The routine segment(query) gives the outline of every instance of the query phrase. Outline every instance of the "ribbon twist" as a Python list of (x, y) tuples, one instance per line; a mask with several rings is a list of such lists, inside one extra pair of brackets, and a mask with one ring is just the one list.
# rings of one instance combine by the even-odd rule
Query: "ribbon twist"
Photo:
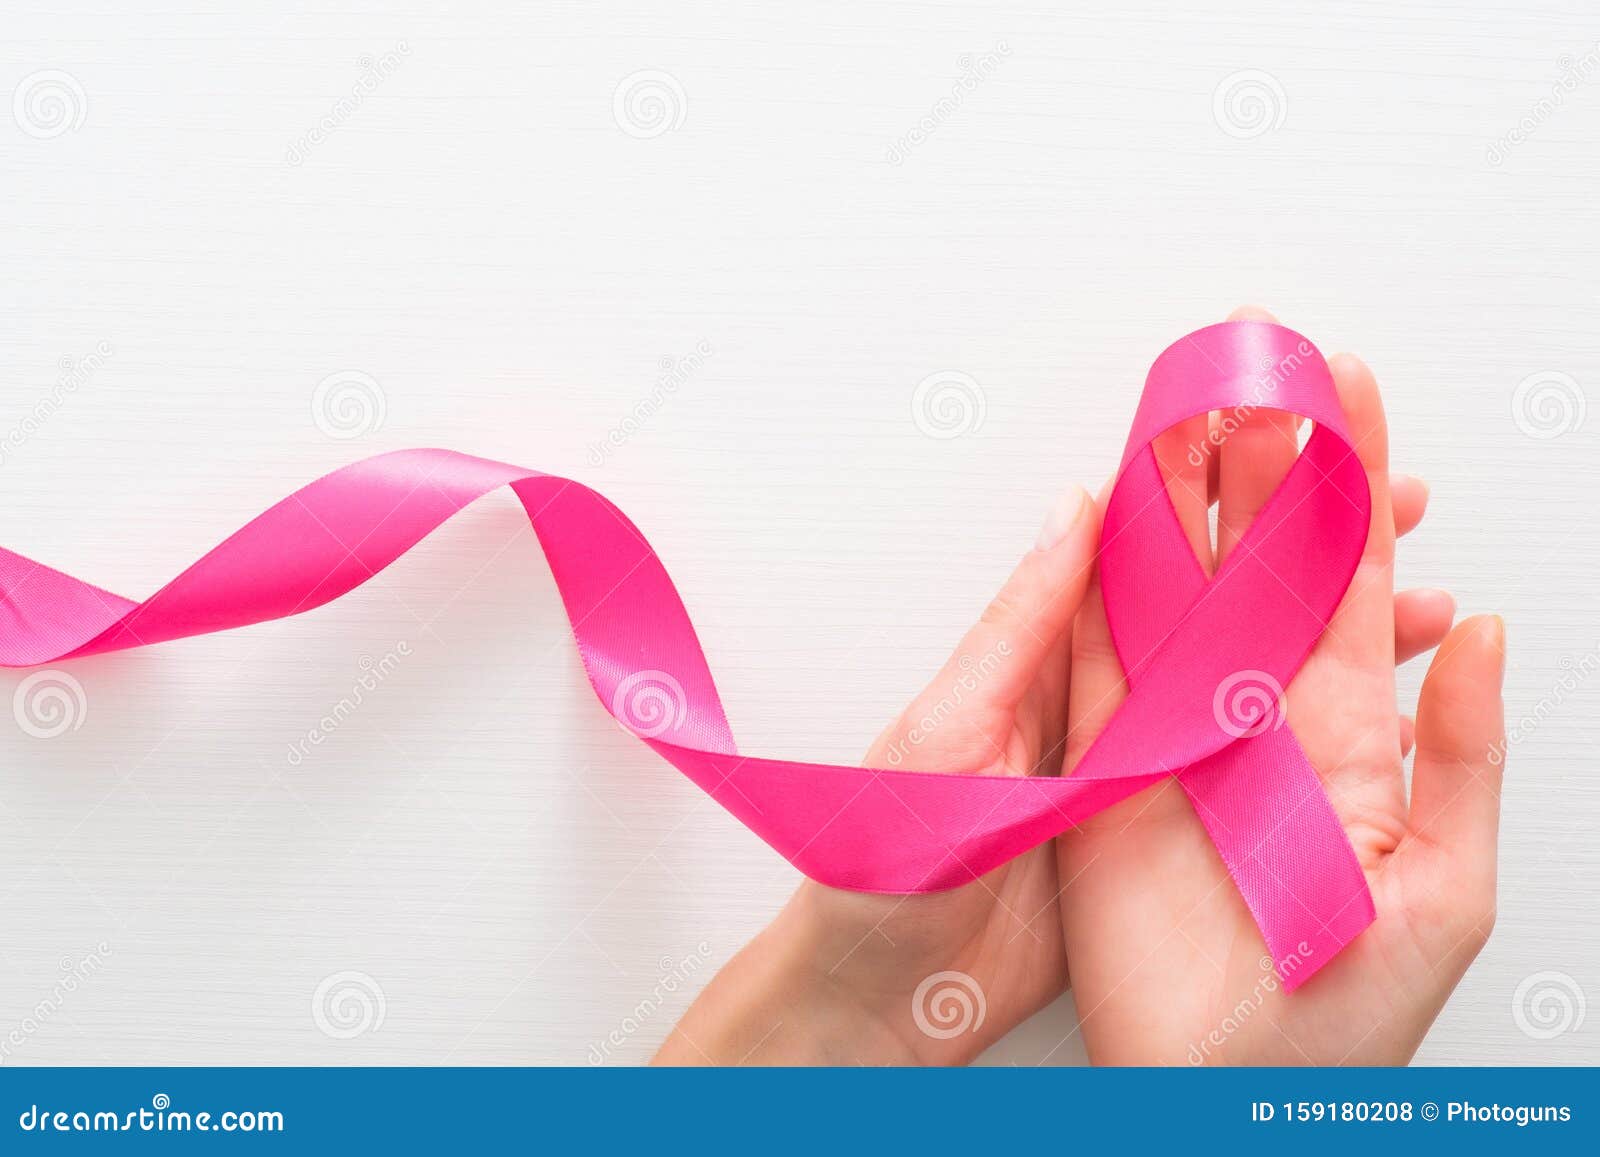
[[(1131, 694), (1071, 776), (1019, 778), (911, 772), (775, 760), (739, 754), (695, 630), (660, 559), (630, 520), (601, 494), (569, 479), (442, 449), (402, 450), (358, 461), (311, 483), (251, 521), (144, 602), (128, 600), (0, 548), (0, 666), (32, 666), (239, 627), (310, 611), (360, 586), (471, 501), (507, 485), (523, 504), (552, 568), (590, 683), (607, 710), (808, 876), (830, 886), (883, 893), (923, 893), (965, 884), (1120, 800), (1173, 775), (1191, 799), (1264, 936), (1286, 988), (1298, 987), (1374, 919), (1361, 868), (1311, 765), (1275, 705), (1341, 600), (1364, 549), (1371, 501), (1325, 361), (1308, 340), (1279, 325), (1238, 322), (1207, 327), (1168, 347), (1149, 374), (1105, 517), (1100, 565), (1107, 613)], [(1215, 576), (1205, 575), (1180, 526), (1151, 446), (1157, 434), (1190, 416), (1259, 405), (1300, 414), (1316, 426), (1294, 467)]]

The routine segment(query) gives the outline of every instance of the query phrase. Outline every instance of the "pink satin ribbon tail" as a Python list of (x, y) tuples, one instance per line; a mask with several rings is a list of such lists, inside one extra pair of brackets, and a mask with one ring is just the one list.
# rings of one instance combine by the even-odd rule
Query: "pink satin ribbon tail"
[[(1308, 340), (1280, 326), (1241, 321), (1201, 329), (1167, 348), (1150, 371), (1104, 521), (1100, 567), (1107, 612), (1131, 693), (1071, 776), (1022, 778), (924, 773), (764, 759), (738, 753), (706, 660), (682, 601), (656, 554), (629, 519), (598, 492), (571, 480), (447, 450), (403, 450), (361, 460), (311, 483), (253, 520), (142, 603), (128, 600), (0, 548), (0, 665), (31, 666), (239, 627), (309, 611), (360, 586), (466, 505), (499, 486), (510, 486), (524, 506), (552, 567), (590, 682), (604, 707), (803, 872), (828, 886), (888, 893), (923, 893), (963, 885), (1136, 792), (1174, 775), (1195, 808), (1257, 923), (1287, 989), (1302, 984), (1375, 918), (1365, 878), (1317, 775), (1278, 709), (1282, 694), (1343, 598), (1366, 540), (1371, 500), (1325, 361)], [(1159, 433), (1196, 414), (1245, 408), (1281, 409), (1311, 419), (1316, 428), (1293, 468), (1215, 576), (1201, 569), (1178, 522), (1151, 444)]]

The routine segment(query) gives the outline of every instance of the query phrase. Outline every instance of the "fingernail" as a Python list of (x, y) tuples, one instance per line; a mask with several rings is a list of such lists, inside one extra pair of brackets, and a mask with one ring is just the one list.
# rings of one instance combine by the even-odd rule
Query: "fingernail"
[(1456, 600), (1450, 591), (1440, 588), (1425, 588), (1421, 593), (1442, 601), (1450, 607), (1450, 613), (1453, 618), (1456, 607)]
[(1060, 543), (1082, 516), (1087, 506), (1088, 494), (1081, 487), (1074, 487), (1061, 495), (1047, 517), (1039, 533), (1035, 549), (1042, 551), (1050, 550)]
[(1425, 499), (1431, 495), (1431, 489), (1426, 481), (1418, 476), (1409, 474), (1400, 474), (1396, 476), (1395, 481), (1402, 484), (1409, 483), (1417, 485), (1423, 490)]
[(1506, 664), (1506, 627), (1503, 617), (1496, 614), (1489, 617), (1493, 625), (1491, 636), (1499, 655), (1499, 670), (1498, 674), (1499, 682), (1503, 687)]

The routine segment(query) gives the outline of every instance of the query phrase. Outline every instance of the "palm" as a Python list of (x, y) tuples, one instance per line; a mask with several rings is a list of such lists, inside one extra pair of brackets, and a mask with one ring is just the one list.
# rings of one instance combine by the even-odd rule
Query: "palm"
[[(1291, 997), (1276, 981), (1260, 933), (1184, 793), (1170, 780), (1098, 815), (1059, 841), (1062, 879), (1072, 881), (1061, 902), (1081, 1028), (1091, 1059), (1100, 1062), (1376, 1063), (1407, 1059), (1439, 1008), (1431, 999), (1387, 1007), (1385, 993), (1440, 989), (1439, 1002), (1482, 941), (1460, 931), (1465, 914), (1456, 897), (1437, 887), (1438, 857), (1420, 854), (1402, 768), (1402, 722), (1395, 701), (1396, 620), (1392, 576), (1395, 532), (1388, 482), (1383, 416), (1371, 378), (1352, 360), (1335, 366), (1341, 392), (1373, 493), (1373, 524), (1364, 558), (1336, 615), (1287, 691), (1287, 721), (1322, 780), (1364, 869), (1380, 915), (1379, 921)], [(1290, 419), (1262, 411), (1228, 439), (1220, 466), (1217, 556), (1224, 557), (1294, 459), (1294, 429)], [(1079, 621), (1067, 763), (1072, 766), (1126, 693), (1098, 597), (1092, 597)], [(1206, 527), (1207, 479), (1174, 450), (1197, 432), (1179, 429), (1158, 447), (1179, 514), (1204, 560), (1210, 550)], [(1448, 625), (1402, 622), (1401, 639), (1432, 646)]]
[[(889, 896), (841, 891), (807, 880), (771, 927), (732, 961), (685, 1015), (659, 1057), (665, 1061), (828, 1059), (838, 1063), (874, 1060), (944, 1064), (964, 1062), (1064, 991), (1067, 977), (1054, 847), (1042, 845), (966, 885), (933, 895)], [(1089, 583), (1098, 536), (1094, 503), (1076, 488), (1057, 502), (1038, 539), (943, 669), (867, 753), (866, 765), (929, 773), (974, 770), (992, 776), (1022, 776), (1059, 770), (1066, 726), (1072, 628)]]
[[(838, 891), (807, 880), (779, 919), (805, 944), (804, 965), (836, 991), (849, 993), (869, 1024), (882, 1028), (908, 1059), (944, 1064), (966, 1060), (1064, 991), (1067, 981), (1055, 849), (1044, 844), (963, 887), (928, 895), (888, 896)], [(976, 769), (983, 774), (1008, 777), (1054, 772), (1060, 767), (1066, 727), (1072, 624), (1084, 600), (1099, 535), (1094, 505), (1080, 489), (1059, 501), (1039, 539), (941, 671), (869, 750), (866, 765), (932, 773)], [(963, 1032), (947, 1033), (940, 1006), (918, 987), (941, 972), (961, 974), (935, 982), (964, 992), (974, 1011)]]
[[(1063, 876), (1075, 882), (1065, 901), (1082, 1029), (1094, 1060), (1118, 1060), (1118, 1042), (1137, 1042), (1139, 1058), (1161, 1055), (1173, 1063), (1245, 1054), (1258, 1063), (1342, 1062), (1359, 1043), (1358, 1020), (1329, 1014), (1328, 1005), (1347, 1001), (1349, 984), (1316, 985), (1291, 998), (1279, 990), (1255, 924), (1186, 796), (1171, 781), (1148, 798), (1137, 797), (1090, 819), (1078, 835), (1062, 841)], [(1389, 690), (1337, 653), (1341, 643), (1330, 635), (1316, 648), (1288, 690), (1288, 719), (1313, 765), (1323, 772), (1329, 794), (1376, 892), (1386, 885), (1383, 866), (1406, 822), (1392, 655), (1374, 654), (1371, 661), (1388, 676)], [(1372, 961), (1343, 971), (1365, 990)], [(1379, 942), (1371, 935), (1359, 938), (1346, 954), (1364, 955)], [(1155, 1029), (1140, 1022), (1156, 1006), (1164, 1011)], [(1315, 710), (1328, 702), (1341, 704), (1337, 715)], [(1214, 1029), (1227, 1041), (1224, 1047), (1209, 1043)], [(1241, 999), (1250, 1005), (1250, 1016), (1237, 1016)]]
[[(829, 933), (816, 962), (850, 991), (867, 995), (871, 1007), (911, 1009), (918, 984), (937, 972), (965, 973), (984, 998), (984, 1025), (952, 1042), (920, 1032), (906, 1032), (906, 1021), (897, 1017), (899, 1034), (920, 1059), (938, 1061), (966, 1055), (991, 1041), (1063, 992), (1067, 979), (1054, 848), (1046, 844), (1020, 856), (968, 886), (914, 897), (838, 891), (807, 880), (792, 903), (811, 908)], [(938, 679), (873, 746), (864, 765), (930, 771), (978, 768), (986, 775), (1030, 775), (1060, 757), (1064, 726), (1065, 642), (1015, 708), (982, 702), (971, 712), (951, 717), (913, 749), (903, 739), (924, 712), (923, 701), (943, 693)]]

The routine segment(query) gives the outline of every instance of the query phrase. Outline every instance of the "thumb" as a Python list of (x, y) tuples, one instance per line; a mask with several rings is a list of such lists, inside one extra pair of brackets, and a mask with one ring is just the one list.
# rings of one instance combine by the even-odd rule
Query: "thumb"
[(1496, 850), (1505, 749), (1502, 692), (1505, 651), (1504, 623), (1498, 616), (1477, 616), (1458, 623), (1441, 645), (1422, 686), (1416, 724), (1416, 744), (1408, 838), (1449, 869), (1436, 874), (1452, 881), (1450, 896), (1469, 907), (1475, 921), (1493, 912)]
[[(1028, 552), (939, 673), (867, 756), (869, 765), (886, 766), (874, 760), (888, 754), (887, 765), (960, 770), (992, 764), (1021, 701), (1066, 634), (1082, 602), (1093, 570), (1099, 527), (1097, 508), (1083, 489), (1075, 487), (1061, 497), (1047, 519), (1034, 548)], [(916, 758), (907, 758), (904, 741), (911, 734), (913, 748), (936, 735), (938, 740)]]

